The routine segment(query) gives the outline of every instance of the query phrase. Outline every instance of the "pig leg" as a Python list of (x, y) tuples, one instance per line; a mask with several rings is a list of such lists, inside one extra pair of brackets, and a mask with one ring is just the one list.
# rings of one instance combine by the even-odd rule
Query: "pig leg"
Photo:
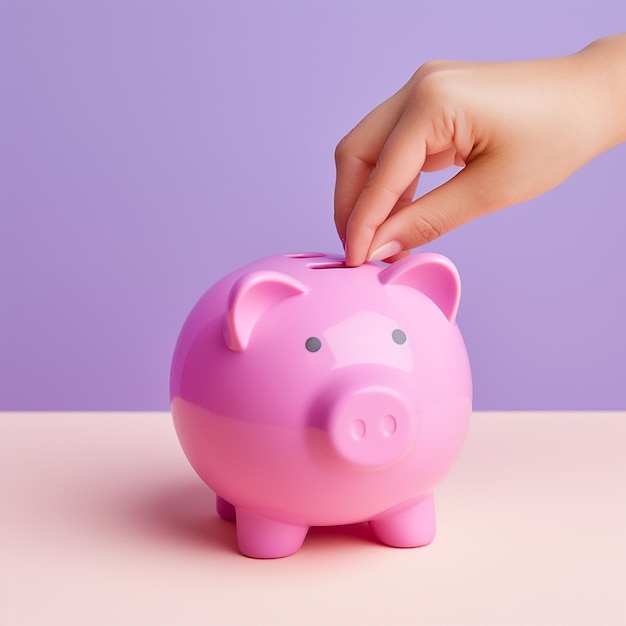
[(223, 519), (227, 521), (235, 521), (236, 517), (235, 507), (229, 502), (220, 496), (218, 494), (216, 497), (216, 509), (219, 516)]
[(432, 494), (428, 494), (408, 508), (392, 510), (370, 521), (370, 525), (377, 538), (384, 544), (395, 547), (416, 547), (430, 544), (434, 538), (436, 526), (435, 519), (434, 499)]
[(296, 552), (301, 546), (308, 531), (308, 527), (294, 525), (272, 520), (243, 509), (237, 509), (237, 536), (239, 548), (244, 555), (256, 558), (276, 558), (288, 556)]

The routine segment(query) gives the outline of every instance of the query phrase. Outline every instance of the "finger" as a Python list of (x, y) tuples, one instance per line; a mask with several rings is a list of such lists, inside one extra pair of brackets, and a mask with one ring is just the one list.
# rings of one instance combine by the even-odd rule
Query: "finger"
[(417, 188), (419, 183), (420, 177), (420, 173), (419, 173), (412, 182), (407, 188), (401, 195), (390, 213), (391, 216), (396, 212), (403, 208), (407, 205), (412, 203), (414, 200)]
[[(419, 181), (420, 175), (418, 175), (408, 188), (401, 196), (389, 215), (393, 215), (401, 210), (406, 206), (412, 203)], [(385, 262), (392, 263), (408, 255), (410, 251), (402, 251), (385, 258), (375, 259), (378, 260), (384, 260)]]
[(334, 195), (334, 217), (336, 229), (339, 236), (345, 244), (347, 223), (354, 204), (361, 190), (366, 183), (374, 166), (369, 160), (354, 154), (340, 156), (342, 158), (336, 160), (336, 179)]
[[(419, 181), (420, 175), (418, 175), (405, 192), (401, 196), (389, 215), (393, 215), (401, 210), (406, 206), (412, 203), (417, 187)], [(402, 251), (397, 254), (393, 254), (386, 258), (375, 259), (377, 260), (383, 260), (386, 262), (391, 263), (408, 255), (410, 251)]]
[(411, 115), (404, 115), (399, 121), (382, 150), (376, 166), (372, 171), (369, 179), (358, 198), (347, 223), (347, 238), (349, 245), (347, 260), (348, 266), (357, 266), (366, 260), (367, 254), (377, 229), (388, 217), (404, 193), (417, 178), (426, 157), (426, 139), (420, 135), (421, 131), (419, 120)]
[(508, 198), (506, 185), (499, 184), (489, 185), (484, 181), (497, 180), (491, 158), (479, 157), (449, 181), (402, 208), (389, 217), (378, 229), (372, 241), (368, 256), (368, 260), (382, 260), (399, 253), (430, 242), (453, 229), (471, 220), (513, 203), (513, 198)]
[(384, 145), (397, 123), (404, 105), (404, 88), (373, 110), (338, 144), (335, 152), (336, 178), (334, 197), (334, 218), (339, 237), (345, 240), (347, 223), (354, 206), (376, 163)]

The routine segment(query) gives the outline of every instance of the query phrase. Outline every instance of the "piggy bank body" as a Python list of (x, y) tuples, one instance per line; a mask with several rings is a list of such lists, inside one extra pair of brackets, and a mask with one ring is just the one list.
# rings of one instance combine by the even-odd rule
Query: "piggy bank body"
[(431, 253), (414, 254), (387, 267), (371, 263), (349, 269), (339, 256), (312, 253), (271, 256), (239, 269), (220, 280), (202, 296), (185, 321), (174, 354), (171, 373), (171, 408), (176, 431), (184, 452), (200, 477), (217, 493), (217, 511), (223, 518), (236, 520), (238, 545), (244, 555), (262, 558), (282, 557), (299, 550), (310, 526), (337, 525), (368, 521), (378, 539), (389, 546), (414, 547), (431, 543), (435, 532), (433, 489), (451, 467), (463, 444), (471, 412), (471, 374), (464, 344), (455, 320), (461, 292), (457, 270), (447, 258)]

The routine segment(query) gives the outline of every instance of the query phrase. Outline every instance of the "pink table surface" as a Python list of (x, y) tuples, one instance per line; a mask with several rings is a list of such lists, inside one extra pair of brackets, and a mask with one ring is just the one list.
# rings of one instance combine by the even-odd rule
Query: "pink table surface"
[(248, 559), (237, 553), (234, 525), (216, 518), (213, 493), (196, 477), (180, 450), (167, 413), (0, 413), (0, 626), (67, 626), (284, 624), (417, 625), (626, 625), (626, 413), (475, 413), (465, 449), (450, 475), (437, 491), (438, 535), (432, 546), (418, 549), (393, 549), (375, 543), (366, 525), (311, 530), (302, 549), (290, 558), (266, 561)]

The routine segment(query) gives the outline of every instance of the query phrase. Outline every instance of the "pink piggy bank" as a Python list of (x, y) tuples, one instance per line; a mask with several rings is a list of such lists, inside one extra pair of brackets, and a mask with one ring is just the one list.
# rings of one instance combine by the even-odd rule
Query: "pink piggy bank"
[(431, 253), (414, 254), (386, 267), (371, 263), (348, 269), (340, 256), (312, 253), (273, 256), (250, 264), (221, 279), (200, 298), (183, 325), (174, 354), (171, 372), (171, 411), (182, 448), (197, 473), (217, 494), (217, 511), (223, 519), (235, 520), (240, 552), (253, 558), (287, 557), (301, 547), (310, 526), (338, 525), (368, 521), (379, 541), (390, 546), (415, 547), (431, 543), (435, 533), (433, 490), (452, 466), (462, 447), (471, 414), (472, 390), (470, 369), (464, 342), (455, 321), (460, 295), (458, 270), (446, 257)]

